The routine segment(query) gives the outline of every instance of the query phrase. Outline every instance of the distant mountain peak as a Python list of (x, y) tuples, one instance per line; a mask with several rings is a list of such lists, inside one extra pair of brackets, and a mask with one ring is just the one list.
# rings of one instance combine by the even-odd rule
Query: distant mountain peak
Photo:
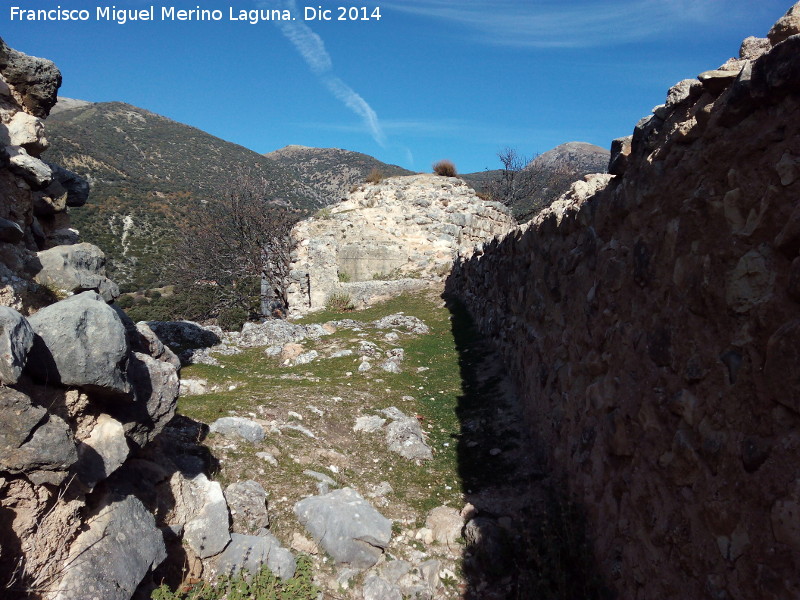
[(69, 110), (86, 107), (94, 103), (88, 101), (64, 97), (58, 97), (56, 105), (51, 109), (50, 114), (55, 114)]

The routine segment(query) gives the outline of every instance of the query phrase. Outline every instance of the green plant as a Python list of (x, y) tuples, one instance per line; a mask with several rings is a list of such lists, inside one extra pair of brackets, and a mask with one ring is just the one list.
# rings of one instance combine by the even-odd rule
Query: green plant
[(376, 184), (381, 182), (384, 178), (383, 172), (376, 168), (373, 168), (367, 176), (365, 182)]
[(334, 312), (345, 312), (354, 310), (355, 307), (351, 297), (347, 292), (335, 292), (330, 295), (326, 301), (326, 310)]
[(437, 162), (433, 164), (433, 169), (434, 173), (440, 176), (451, 177), (457, 176), (457, 171), (455, 166), (453, 162), (449, 160), (445, 159)]
[(301, 554), (297, 559), (297, 568), (294, 576), (287, 580), (282, 580), (277, 577), (264, 565), (252, 578), (246, 570), (232, 576), (222, 575), (213, 583), (204, 582), (186, 591), (171, 591), (168, 586), (162, 585), (151, 594), (151, 600), (304, 600), (316, 600), (320, 589), (313, 584), (310, 558)]
[(330, 220), (332, 213), (330, 207), (323, 207), (317, 211), (314, 215), (315, 218), (322, 220)]
[(338, 274), (338, 278), (339, 282), (346, 283), (350, 282), (351, 278), (349, 274), (345, 272), (339, 271)]
[(238, 306), (233, 306), (222, 310), (221, 310), (217, 319), (218, 324), (224, 331), (239, 331), (248, 319), (248, 312), (244, 309)]

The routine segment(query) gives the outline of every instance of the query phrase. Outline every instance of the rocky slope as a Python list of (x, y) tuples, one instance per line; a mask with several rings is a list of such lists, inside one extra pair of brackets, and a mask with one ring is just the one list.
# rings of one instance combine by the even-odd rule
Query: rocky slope
[(796, 5), (763, 39), (747, 38), (737, 59), (671, 87), (665, 103), (637, 124), (632, 136), (613, 142), (610, 175), (588, 177), (537, 218), (459, 262), (449, 281), (450, 290), (465, 302), (479, 324), (503, 352), (524, 402), (530, 430), (587, 514), (600, 569), (608, 585), (624, 598), (790, 598), (800, 594), (797, 572), (800, 565), (800, 501), (798, 479), (800, 409), (797, 382), (799, 235), (797, 199), (800, 181), (800, 5)]
[(354, 190), (347, 199), (312, 218), (299, 223), (291, 233), (297, 244), (292, 256), (288, 294), (290, 315), (299, 315), (321, 310), (336, 296), (345, 297), (357, 306), (362, 306), (377, 297), (390, 295), (425, 285), (432, 280), (441, 279), (449, 270), (456, 252), (461, 248), (466, 252), (475, 245), (513, 226), (514, 220), (501, 204), (481, 200), (461, 179), (430, 175), (389, 178), (376, 184), (365, 184)]
[[(590, 173), (605, 173), (608, 167), (609, 153), (606, 149), (583, 142), (567, 142), (537, 156), (517, 174), (517, 185), (519, 189), (517, 196), (509, 206), (514, 216), (519, 220), (530, 218), (533, 213), (547, 206), (568, 190), (573, 181)], [(461, 176), (470, 186), (480, 193), (495, 194), (502, 190), (503, 170), (489, 170), (482, 172), (466, 174)]]
[(365, 154), (336, 148), (315, 148), (291, 145), (264, 155), (292, 172), (297, 181), (303, 184), (317, 203), (322, 206), (333, 204), (345, 198), (353, 186), (362, 184), (374, 170), (383, 177), (390, 177), (413, 174), (412, 172), (396, 165), (387, 164)]

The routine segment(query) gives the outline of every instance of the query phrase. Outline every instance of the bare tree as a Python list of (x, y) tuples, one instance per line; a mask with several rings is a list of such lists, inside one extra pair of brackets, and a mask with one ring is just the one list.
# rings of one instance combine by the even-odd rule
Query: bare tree
[(179, 228), (174, 260), (175, 276), (185, 288), (193, 288), (204, 297), (205, 317), (217, 316), (223, 310), (236, 308), (250, 316), (284, 313), (288, 306), (287, 292), (290, 257), (292, 246), (290, 234), (292, 227), (301, 216), (299, 212), (269, 201), (267, 181), (243, 170), (233, 175), (216, 199), (200, 202), (187, 221)]

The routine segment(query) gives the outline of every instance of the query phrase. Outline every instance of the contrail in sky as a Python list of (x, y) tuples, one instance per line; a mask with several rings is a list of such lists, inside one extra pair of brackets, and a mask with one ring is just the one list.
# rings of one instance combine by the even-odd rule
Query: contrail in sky
[[(380, 125), (377, 114), (364, 99), (333, 72), (333, 66), (331, 58), (325, 47), (323, 40), (306, 25), (297, 21), (275, 21), (283, 34), (295, 47), (313, 72), (336, 98), (361, 118), (375, 140), (382, 147), (386, 147), (386, 137)], [(295, 0), (287, 0), (283, 3), (295, 16), (297, 12)], [(261, 1), (260, 6), (274, 6), (274, 1)]]

